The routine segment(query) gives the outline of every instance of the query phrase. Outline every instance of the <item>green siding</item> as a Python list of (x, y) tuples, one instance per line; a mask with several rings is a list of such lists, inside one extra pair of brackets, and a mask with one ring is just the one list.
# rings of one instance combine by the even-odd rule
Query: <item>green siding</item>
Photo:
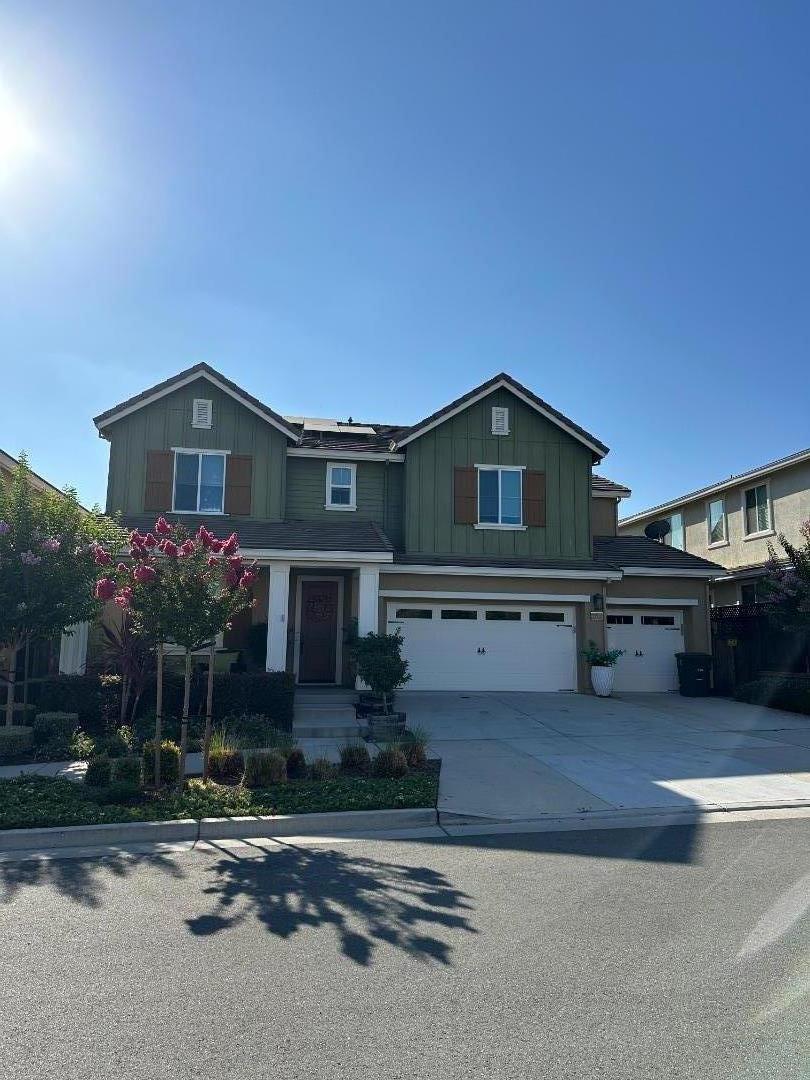
[[(353, 511), (338, 511), (326, 509), (326, 468), (328, 463), (326, 459), (287, 457), (287, 495), (285, 516), (287, 520), (331, 519), (337, 514), (346, 514), (357, 520), (370, 520), (376, 522), (397, 547), (402, 545), (402, 507), (403, 465), (395, 463), (357, 461), (357, 509)], [(340, 455), (336, 455), (329, 461), (341, 461)]]
[[(185, 447), (191, 449), (225, 450), (253, 456), (253, 486), (250, 517), (265, 520), (282, 520), (284, 504), (285, 463), (287, 438), (283, 433), (204, 379), (200, 379), (136, 411), (113, 424), (109, 430), (110, 452), (107, 504), (108, 512), (143, 513), (147, 451)], [(198, 429), (191, 426), (192, 403), (194, 398), (205, 398), (213, 401), (213, 423), (211, 429)]]
[[(480, 555), (588, 558), (592, 551), (590, 520), (591, 451), (504, 389), (499, 389), (406, 446), (405, 483), (405, 549), (409, 552)], [(519, 531), (480, 530), (453, 522), (453, 467), (477, 464), (521, 465), (545, 472), (547, 489), (547, 526)], [(491, 408), (496, 404), (510, 409), (510, 435), (491, 436)]]

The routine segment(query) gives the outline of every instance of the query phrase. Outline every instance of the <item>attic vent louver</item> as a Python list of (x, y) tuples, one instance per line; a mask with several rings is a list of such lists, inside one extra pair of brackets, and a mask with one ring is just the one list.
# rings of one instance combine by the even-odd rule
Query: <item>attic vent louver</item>
[(210, 429), (212, 426), (212, 401), (209, 399), (194, 399), (193, 404), (192, 423), (192, 427), (200, 429)]
[(509, 411), (507, 407), (498, 407), (496, 406), (492, 408), (492, 415), (491, 430), (493, 435), (509, 435)]

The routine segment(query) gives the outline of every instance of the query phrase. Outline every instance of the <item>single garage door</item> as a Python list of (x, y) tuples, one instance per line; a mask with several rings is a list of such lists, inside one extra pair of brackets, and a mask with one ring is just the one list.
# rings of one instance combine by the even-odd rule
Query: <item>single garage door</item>
[(624, 649), (624, 655), (617, 661), (614, 686), (618, 691), (673, 691), (677, 689), (677, 668), (675, 654), (683, 649), (682, 613), (678, 610), (610, 608), (606, 616), (608, 649)]
[(576, 689), (576, 638), (573, 606), (560, 605), (505, 605), (465, 603), (423, 603), (407, 600), (388, 604), (388, 631), (399, 629), (404, 641), (403, 655), (408, 661), (412, 678), (406, 689), (423, 690), (500, 690), (556, 691)]

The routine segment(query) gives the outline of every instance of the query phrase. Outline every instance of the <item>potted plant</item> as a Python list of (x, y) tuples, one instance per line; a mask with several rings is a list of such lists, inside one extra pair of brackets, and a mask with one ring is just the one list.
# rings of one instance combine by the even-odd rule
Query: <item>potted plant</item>
[(589, 640), (587, 648), (582, 650), (582, 654), (591, 667), (591, 683), (595, 694), (600, 697), (609, 697), (612, 692), (614, 680), (614, 668), (620, 656), (624, 655), (624, 650), (614, 650), (601, 651), (593, 640)]
[(366, 700), (364, 706), (368, 721), (369, 732), (373, 738), (394, 736), (405, 731), (406, 713), (392, 711), (392, 697), (395, 690), (403, 686), (411, 677), (408, 671), (408, 662), (401, 656), (402, 638), (398, 631), (393, 634), (368, 634), (355, 640), (351, 648), (358, 676), (374, 695), (370, 701), (367, 695), (362, 695)]

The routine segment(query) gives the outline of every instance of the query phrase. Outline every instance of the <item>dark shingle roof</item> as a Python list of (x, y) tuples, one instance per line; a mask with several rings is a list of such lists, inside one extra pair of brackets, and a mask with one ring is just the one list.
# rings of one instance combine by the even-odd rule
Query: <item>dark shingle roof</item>
[(676, 548), (651, 540), (644, 536), (607, 536), (594, 538), (594, 556), (597, 561), (608, 563), (622, 567), (641, 567), (653, 569), (658, 568), (676, 571), (680, 569), (689, 570), (709, 570), (719, 573), (723, 573), (723, 568), (717, 564)]
[(594, 436), (524, 386), (506, 372), (501, 372), (412, 426), (401, 430), (396, 437), (397, 442), (413, 437), (421, 431), (468, 401), (493, 389), (500, 384), (510, 387), (526, 398), (541, 410), (547, 413), (593, 448), (600, 458), (609, 453), (609, 448)]
[(632, 492), (625, 486), (600, 475), (594, 473), (592, 476), (592, 491), (610, 494), (614, 494), (620, 497), (628, 497)]
[(288, 422), (280, 415), (209, 365), (203, 362), (192, 366), (111, 408), (94, 417), (94, 422), (99, 429), (103, 428), (118, 412), (146, 402), (155, 395), (168, 391), (175, 385), (196, 375), (209, 376), (219, 382), (233, 394), (243, 399), (281, 428), (292, 438), (296, 438), (296, 433)]
[[(350, 552), (389, 552), (393, 550), (392, 543), (374, 522), (341, 519), (333, 521), (293, 521), (275, 522), (247, 519), (228, 516), (212, 517), (189, 515), (174, 515), (167, 513), (164, 517), (171, 522), (177, 522), (193, 533), (203, 524), (220, 539), (227, 538), (231, 532), (236, 532), (242, 548), (249, 550), (345, 551)], [(145, 532), (154, 527), (155, 515), (126, 517), (125, 526)]]

